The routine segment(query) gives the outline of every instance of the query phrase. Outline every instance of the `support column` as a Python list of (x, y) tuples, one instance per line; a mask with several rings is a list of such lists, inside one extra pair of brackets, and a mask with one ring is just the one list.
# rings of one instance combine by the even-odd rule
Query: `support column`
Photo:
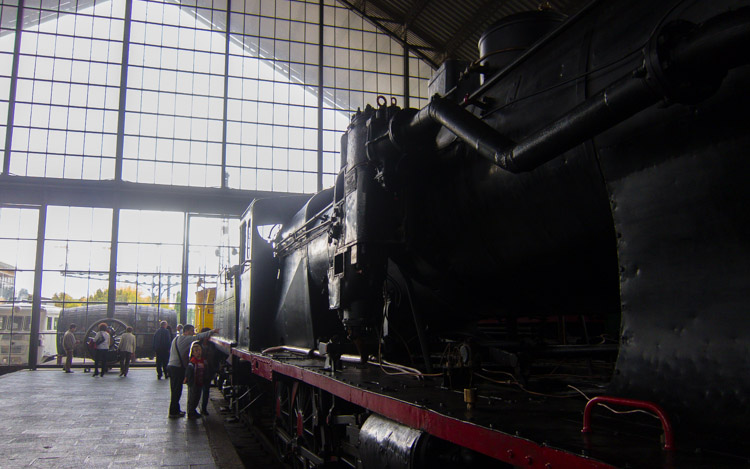
[(126, 0), (126, 6), (123, 31), (123, 36), (120, 87), (118, 115), (118, 122), (116, 148), (115, 175), (115, 181), (122, 181), (124, 137), (125, 115), (128, 73), (129, 53), (131, 23), (132, 13), (132, 0)]
[[(228, 174), (226, 169), (227, 149), (227, 131), (228, 109), (228, 89), (229, 67), (230, 34), (231, 28), (231, 0), (227, 0), (226, 19), (225, 63), (224, 76), (223, 117), (222, 126), (223, 124), (223, 130), (221, 164), (221, 188), (227, 188)], [(236, 186), (241, 188), (241, 185)]]
[(11, 74), (10, 83), (6, 130), (6, 136), (4, 152), (5, 157), (3, 163), (2, 174), (5, 175), (9, 174), (10, 163), (12, 144), (12, 136), (17, 84), (20, 53), (21, 39), (24, 9), (23, 4), (23, 0), (19, 0), (16, 18), (16, 25), (14, 49)]
[(116, 305), (116, 290), (117, 284), (116, 280), (117, 268), (117, 260), (119, 240), (119, 228), (120, 208), (113, 208), (111, 229), (110, 252), (109, 280), (108, 285), (107, 308), (107, 318), (114, 318), (114, 316)]
[(43, 270), (44, 243), (46, 228), (47, 204), (40, 206), (39, 212), (35, 266), (34, 283), (32, 302), (32, 309), (29, 342), (29, 353), (28, 360), (29, 366), (33, 371), (37, 368), (40, 339), (41, 305), (42, 274)]
[(319, 5), (319, 37), (318, 60), (318, 98), (317, 103), (318, 107), (317, 111), (318, 123), (317, 158), (317, 192), (323, 190), (323, 94), (324, 90), (323, 81), (324, 75), (323, 71), (324, 49), (324, 0), (320, 0)]
[(403, 49), (403, 77), (404, 99), (403, 108), (406, 109), (410, 107), (410, 90), (409, 85), (410, 81), (409, 62), (409, 48), (407, 44), (406, 37), (406, 31)]
[(188, 274), (189, 252), (190, 215), (186, 212), (184, 216), (184, 224), (183, 251), (182, 274), (181, 295), (180, 304), (179, 323), (186, 324), (187, 320), (187, 307), (188, 285)]

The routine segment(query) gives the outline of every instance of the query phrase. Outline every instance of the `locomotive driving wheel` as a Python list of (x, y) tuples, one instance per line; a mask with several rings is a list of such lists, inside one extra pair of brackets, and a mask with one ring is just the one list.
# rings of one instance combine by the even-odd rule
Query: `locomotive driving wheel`
[(273, 424), (273, 431), (274, 443), (280, 459), (285, 462), (289, 462), (292, 451), (292, 444), (291, 419), (292, 386), (290, 382), (286, 380), (281, 379), (274, 381), (274, 398), (275, 414)]
[(320, 466), (324, 461), (324, 428), (321, 424), (320, 413), (320, 392), (307, 384), (295, 381), (281, 379), (275, 383), (276, 415), (274, 422), (274, 439), (279, 456), (286, 462), (299, 469)]
[[(86, 336), (85, 343), (94, 338), (99, 329), (99, 325), (103, 323), (107, 324), (108, 330), (112, 336), (112, 340), (109, 351), (107, 355), (107, 363), (117, 363), (117, 351), (119, 347), (120, 338), (125, 332), (128, 326), (123, 322), (119, 320), (111, 318), (105, 318), (94, 322), (93, 322), (86, 332)], [(94, 359), (94, 352), (87, 347), (88, 354), (89, 358)]]

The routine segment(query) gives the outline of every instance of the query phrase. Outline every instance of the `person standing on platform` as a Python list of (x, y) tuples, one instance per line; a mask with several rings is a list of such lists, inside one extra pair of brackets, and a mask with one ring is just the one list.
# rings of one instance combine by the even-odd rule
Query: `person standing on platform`
[[(216, 350), (214, 343), (208, 337), (201, 340), (202, 352), (201, 352), (205, 365), (205, 371), (203, 377), (203, 384), (201, 396), (201, 415), (209, 415), (207, 408), (210, 392), (211, 381), (216, 373), (219, 369), (219, 355)], [(211, 330), (208, 328), (203, 328), (200, 332), (205, 332)]]
[(63, 367), (63, 372), (70, 373), (74, 372), (71, 369), (74, 350), (75, 346), (78, 342), (75, 337), (75, 332), (77, 327), (76, 324), (70, 324), (68, 331), (66, 331), (63, 337), (62, 344), (66, 357), (64, 366)]
[(190, 348), (193, 342), (201, 340), (219, 332), (219, 329), (210, 330), (196, 335), (194, 326), (189, 324), (184, 326), (182, 335), (175, 337), (171, 344), (168, 368), (170, 379), (171, 401), (170, 399), (169, 418), (178, 418), (184, 416), (185, 412), (181, 411), (180, 406), (180, 401), (187, 363), (189, 362), (189, 356)]
[(119, 348), (120, 356), (120, 376), (127, 376), (130, 364), (134, 357), (136, 346), (136, 338), (133, 333), (133, 327), (128, 326), (125, 333), (120, 338)]
[(168, 365), (170, 350), (170, 346), (172, 341), (172, 337), (167, 321), (161, 321), (159, 329), (154, 333), (153, 340), (153, 347), (156, 357), (156, 365), (157, 379), (161, 379), (163, 374), (167, 378), (169, 378)]
[(184, 328), (182, 324), (177, 324), (176, 329), (175, 336), (179, 336), (183, 335), (183, 330)]
[(187, 418), (192, 419), (203, 417), (196, 410), (200, 399), (206, 377), (206, 365), (205, 361), (202, 357), (202, 348), (200, 342), (195, 342), (191, 345), (190, 352), (190, 358), (186, 370), (184, 382), (188, 387)]
[(103, 377), (107, 371), (107, 366), (106, 359), (111, 343), (111, 337), (108, 331), (108, 325), (105, 323), (100, 323), (98, 330), (93, 340), (96, 345), (95, 354), (95, 369), (93, 377), (99, 376), (99, 370), (101, 365), (101, 372), (100, 376)]

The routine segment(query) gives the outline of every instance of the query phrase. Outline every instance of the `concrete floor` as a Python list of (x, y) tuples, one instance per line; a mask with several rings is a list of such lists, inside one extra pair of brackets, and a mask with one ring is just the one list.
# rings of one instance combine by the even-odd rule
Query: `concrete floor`
[[(205, 419), (192, 420), (167, 418), (169, 402), (169, 380), (157, 380), (155, 370), (147, 368), (131, 368), (127, 377), (118, 378), (119, 370), (113, 369), (103, 378), (95, 377), (79, 368), (69, 375), (57, 370), (18, 371), (0, 376), (0, 468), (33, 467), (58, 468), (170, 467), (177, 468), (244, 468), (224, 432), (223, 419), (210, 405), (211, 415)], [(181, 408), (186, 411), (187, 388), (182, 395)]]

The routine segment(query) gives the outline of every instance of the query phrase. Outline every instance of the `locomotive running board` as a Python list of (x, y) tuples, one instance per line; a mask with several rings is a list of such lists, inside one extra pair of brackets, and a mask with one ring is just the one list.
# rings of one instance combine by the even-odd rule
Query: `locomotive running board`
[[(288, 356), (277, 358), (237, 348), (230, 348), (233, 355), (251, 364), (252, 373), (272, 382), (275, 373), (296, 379), (368, 410), (405, 425), (422, 430), (434, 436), (481, 453), (509, 464), (534, 468), (610, 468), (614, 467), (586, 456), (540, 444), (521, 437), (501, 432), (475, 423), (448, 415), (449, 411), (439, 412), (417, 403), (408, 402), (373, 390), (380, 385), (371, 381), (351, 379), (345, 371), (333, 373), (323, 370), (320, 362), (312, 359)], [(370, 370), (352, 369), (356, 373)], [(222, 348), (227, 348), (229, 343), (221, 343)], [(380, 372), (375, 367), (371, 367), (372, 372)], [(420, 386), (422, 394), (428, 390)], [(576, 422), (579, 431), (581, 422)], [(444, 391), (449, 396), (450, 391)]]

